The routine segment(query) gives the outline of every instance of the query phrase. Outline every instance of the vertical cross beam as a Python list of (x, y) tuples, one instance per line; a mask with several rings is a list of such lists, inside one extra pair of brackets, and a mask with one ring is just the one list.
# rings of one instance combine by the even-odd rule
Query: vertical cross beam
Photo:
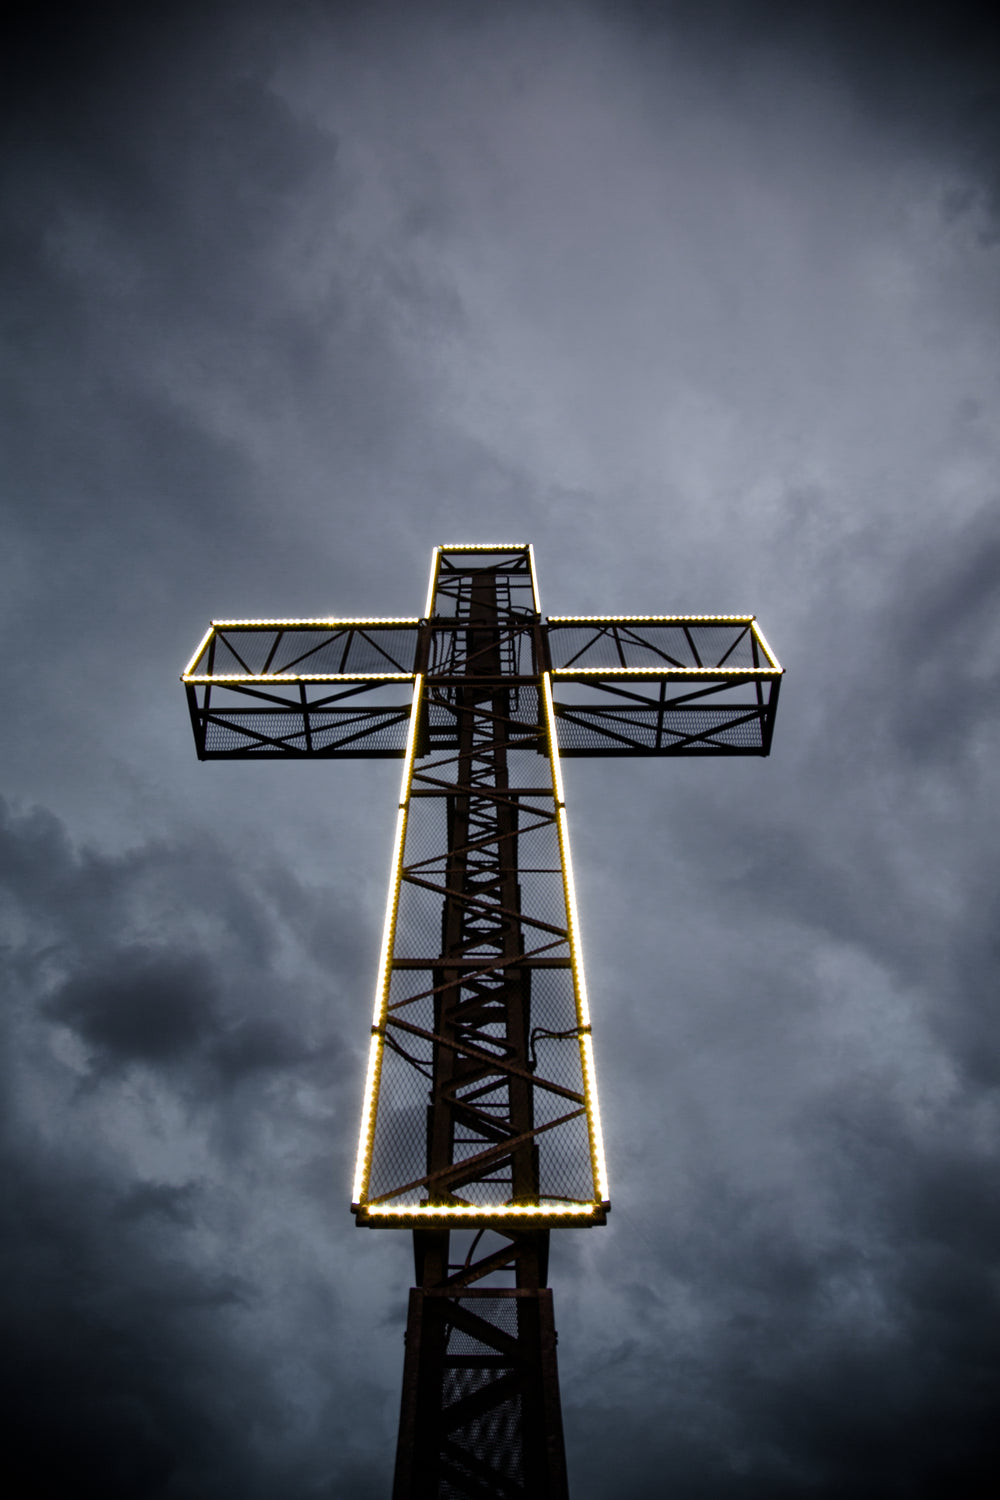
[[(394, 1500), (471, 1495), (565, 1497), (567, 1493), (551, 1290), (547, 1288), (548, 1222), (544, 1194), (572, 1187), (549, 1206), (558, 1214), (574, 1206), (589, 1218), (604, 1217), (593, 1179), (591, 1142), (578, 1128), (588, 1114), (560, 843), (557, 799), (542, 688), (542, 649), (531, 555), (527, 549), (488, 554), (439, 551), (431, 590), (425, 670), (414, 701), (414, 761), (403, 782), (405, 823), (385, 941), (387, 994), (373, 1038), (373, 1057), (388, 1043), (397, 1072), (421, 1068), (426, 1084), (426, 1160), (422, 1178), (380, 1196), (364, 1178), (368, 1131), (362, 1146), (358, 1217), (372, 1216), (386, 1198), (410, 1203), (417, 1281), (410, 1295)], [(421, 902), (429, 889), (441, 903), (439, 952), (425, 946), (431, 933), (420, 925)], [(376, 1111), (371, 1155), (388, 1157), (405, 1128), (398, 1116), (379, 1127)], [(547, 1135), (560, 1144), (566, 1162), (541, 1164)], [(572, 1056), (539, 1069), (541, 1035), (549, 1051)], [(397, 1103), (403, 1090), (378, 1078), (373, 1089)], [(522, 878), (535, 886), (528, 917), (522, 910)], [(532, 1013), (532, 988), (540, 976), (550, 982)], [(546, 1004), (548, 1027), (532, 1024)]]

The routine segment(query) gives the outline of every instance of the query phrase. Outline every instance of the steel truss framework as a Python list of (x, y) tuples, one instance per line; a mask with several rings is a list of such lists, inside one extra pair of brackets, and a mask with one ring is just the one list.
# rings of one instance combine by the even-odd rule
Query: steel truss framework
[(200, 759), (402, 757), (404, 768), (377, 986), (352, 1209), (360, 1225), (412, 1228), (416, 1272), (409, 1312), (394, 1500), (424, 1497), (567, 1495), (548, 1262), (549, 1229), (603, 1223), (609, 1207), (586, 992), (580, 950), (559, 755), (767, 755), (782, 672), (752, 616), (541, 617), (530, 546), (436, 548), (425, 612), (422, 618), (214, 621), (183, 675)]

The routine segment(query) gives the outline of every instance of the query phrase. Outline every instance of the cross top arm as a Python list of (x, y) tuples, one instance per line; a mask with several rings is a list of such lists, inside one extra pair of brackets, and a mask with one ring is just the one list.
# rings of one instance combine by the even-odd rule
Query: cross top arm
[[(768, 755), (771, 745), (782, 670), (753, 616), (554, 617), (509, 625), (506, 634), (523, 649), (511, 656), (511, 686), (548, 670), (561, 756)], [(270, 758), (403, 758), (416, 665), (443, 657), (441, 643), (467, 628), (464, 622), (394, 618), (298, 620), (214, 620), (182, 675), (200, 760)]]
[[(561, 756), (768, 755), (771, 745), (782, 670), (753, 615), (541, 616), (531, 548), (436, 548), (425, 617), (325, 617), (306, 619), (226, 619), (213, 621), (182, 674), (199, 759), (306, 758), (403, 758), (414, 682), (418, 673), (430, 682), (476, 671), (475, 659), (495, 636), (501, 644), (502, 677), (514, 692), (519, 685), (548, 676)], [(490, 632), (476, 625), (469, 588), (468, 554), (483, 554), (484, 567), (495, 566), (494, 553), (505, 556), (505, 601)]]

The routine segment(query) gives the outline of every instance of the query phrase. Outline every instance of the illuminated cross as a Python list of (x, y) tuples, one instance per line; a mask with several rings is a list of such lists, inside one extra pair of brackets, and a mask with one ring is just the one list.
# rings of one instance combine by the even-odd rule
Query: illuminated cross
[(549, 1229), (602, 1224), (609, 1201), (559, 757), (768, 755), (782, 672), (752, 615), (542, 617), (530, 546), (437, 547), (422, 619), (215, 620), (183, 673), (199, 759), (398, 758), (404, 764), (380, 957), (352, 1207), (359, 1225), (413, 1230), (416, 1282), (410, 1296), (394, 1500), (474, 1496), (561, 1498), (567, 1495), (548, 1260)]

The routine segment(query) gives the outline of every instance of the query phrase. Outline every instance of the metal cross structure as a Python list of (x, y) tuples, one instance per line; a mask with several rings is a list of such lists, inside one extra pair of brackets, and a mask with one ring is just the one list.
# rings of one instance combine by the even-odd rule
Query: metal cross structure
[(464, 1496), (565, 1500), (567, 1489), (548, 1260), (550, 1229), (603, 1224), (609, 1208), (588, 1005), (581, 956), (560, 757), (768, 755), (782, 671), (751, 615), (542, 617), (531, 546), (474, 545), (435, 548), (426, 606), (422, 618), (214, 620), (183, 675), (199, 759), (398, 758), (403, 764), (389, 892), (379, 962), (352, 1208), (359, 1226), (410, 1229), (416, 1278), (410, 1295), (394, 1500), (464, 1500)]

